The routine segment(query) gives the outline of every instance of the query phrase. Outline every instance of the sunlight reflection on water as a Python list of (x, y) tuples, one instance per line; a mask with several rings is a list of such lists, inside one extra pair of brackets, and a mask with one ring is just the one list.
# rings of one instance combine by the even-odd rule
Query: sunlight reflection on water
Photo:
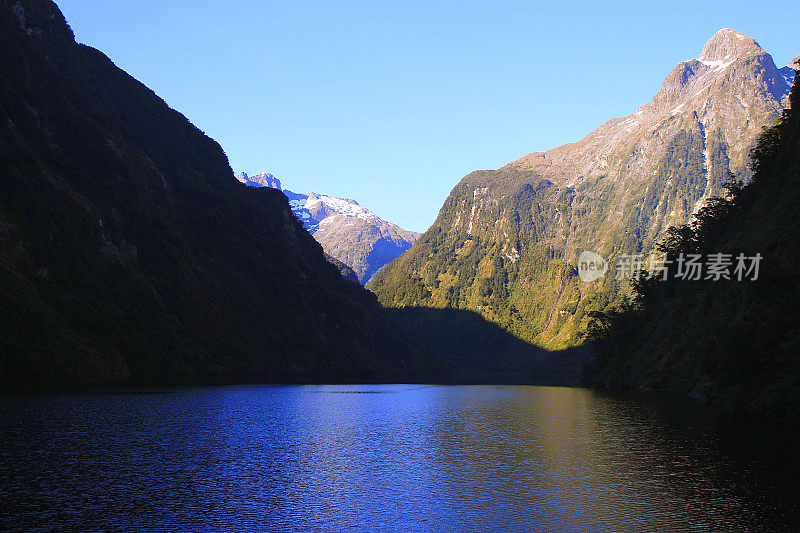
[(690, 402), (657, 396), (617, 397), (575, 388), (492, 386), (317, 386), (196, 388), (117, 394), (79, 394), (1, 398), (0, 528), (7, 530), (94, 529), (112, 530), (459, 531), (562, 531), (681, 530), (718, 531), (799, 530), (796, 460), (790, 454), (799, 448), (792, 429), (737, 420)]

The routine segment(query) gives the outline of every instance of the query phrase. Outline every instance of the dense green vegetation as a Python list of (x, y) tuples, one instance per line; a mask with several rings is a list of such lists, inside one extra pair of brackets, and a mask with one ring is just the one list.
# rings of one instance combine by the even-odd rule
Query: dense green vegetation
[(236, 181), (221, 147), (97, 50), (75, 43), (72, 33), (55, 4), (46, 0), (0, 3), (0, 361), (0, 383), (64, 384), (262, 381), (409, 380), (409, 372), (425, 370), (427, 364), (406, 351), (404, 341), (385, 320), (374, 296), (344, 279), (290, 212), (285, 195), (273, 189), (248, 189)]
[[(454, 189), (444, 204), (435, 223), (412, 248), (376, 275), (368, 286), (386, 307), (418, 306), (472, 310), (524, 340), (546, 345), (539, 336), (545, 331), (562, 329), (568, 308), (570, 319), (577, 312), (582, 315), (585, 306), (594, 309), (591, 297), (585, 300), (587, 294), (614, 294), (602, 287), (578, 287), (577, 270), (565, 260), (566, 249), (553, 243), (556, 236), (550, 223), (561, 212), (569, 212), (574, 193), (560, 190), (549, 181), (540, 179), (534, 173), (505, 171), (477, 171), (467, 176)], [(491, 228), (491, 231), (469, 231), (459, 219), (473, 200), (473, 190), (488, 191), (477, 212), (474, 228)], [(571, 334), (578, 335), (579, 320)]]
[[(621, 253), (646, 253), (653, 250), (664, 230), (663, 221), (671, 218), (686, 219), (707, 191), (718, 191), (729, 175), (728, 146), (719, 130), (706, 134), (698, 124), (692, 130), (680, 129), (667, 145), (663, 156), (654, 166), (654, 175), (643, 180), (632, 176), (623, 186), (602, 178), (581, 192), (540, 177), (536, 172), (519, 170), (509, 167), (494, 171), (480, 171), (469, 174), (451, 191), (434, 224), (409, 251), (378, 273), (368, 285), (385, 307), (419, 306), (473, 310), (527, 342), (555, 350), (583, 344), (591, 312), (619, 310), (631, 296), (628, 283), (615, 281), (611, 275), (594, 284), (580, 283), (575, 266), (579, 254), (585, 250), (597, 251), (613, 263)], [(622, 186), (627, 198), (620, 206), (612, 199)], [(704, 143), (711, 164), (711, 172), (704, 168)], [(746, 179), (750, 173), (742, 172), (737, 178)]]
[(594, 355), (587, 367), (587, 379), (592, 385), (605, 387), (676, 390), (695, 394), (742, 414), (800, 420), (800, 279), (800, 227), (797, 220), (797, 209), (800, 204), (800, 99), (796, 81), (790, 98), (792, 109), (785, 111), (780, 123), (765, 131), (751, 153), (753, 181), (743, 188), (736, 182), (728, 184), (726, 197), (709, 201), (690, 224), (672, 227), (660, 247), (673, 261), (681, 254), (727, 254), (763, 257), (757, 279), (687, 280), (657, 277), (635, 284), (635, 297), (619, 312), (594, 313), (589, 329)]
[[(703, 168), (702, 139), (699, 133), (682, 130), (672, 141), (651, 185), (631, 184), (631, 196), (639, 199), (626, 205), (616, 226), (609, 225), (603, 198), (611, 184), (601, 184), (592, 201), (577, 196), (575, 190), (561, 188), (533, 173), (506, 169), (476, 172), (465, 177), (450, 194), (432, 228), (422, 236), (413, 248), (378, 274), (368, 286), (386, 307), (425, 306), (474, 310), (523, 339), (555, 350), (582, 343), (590, 312), (620, 308), (628, 297), (629, 287), (610, 278), (591, 285), (579, 283), (574, 259), (585, 249), (597, 250), (612, 261), (618, 254), (652, 250), (663, 227), (652, 223), (671, 210), (688, 214), (707, 188)], [(470, 205), (477, 206), (472, 234), (461, 222)], [(722, 162), (726, 156), (724, 143), (717, 141), (710, 148), (711, 156)], [(716, 189), (724, 180), (718, 169), (710, 179)], [(597, 243), (596, 235), (602, 231), (609, 233), (603, 243)]]

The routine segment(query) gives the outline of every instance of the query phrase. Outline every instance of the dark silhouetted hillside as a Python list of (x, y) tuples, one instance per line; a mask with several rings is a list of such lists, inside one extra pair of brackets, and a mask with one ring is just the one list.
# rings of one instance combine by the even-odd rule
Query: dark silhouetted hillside
[(595, 355), (588, 368), (588, 380), (597, 387), (663, 389), (693, 393), (738, 413), (760, 417), (800, 419), (800, 233), (797, 210), (800, 205), (800, 97), (795, 80), (790, 107), (777, 125), (764, 131), (752, 154), (753, 182), (726, 199), (710, 202), (692, 227), (677, 228), (663, 246), (673, 259), (679, 253), (744, 255), (748, 257), (762, 256), (757, 279), (706, 280), (698, 281), (671, 280), (641, 284), (638, 288), (638, 299), (624, 312), (597, 316), (591, 326)]
[(494, 323), (488, 322), (477, 313), (463, 310), (416, 307), (386, 309), (387, 316), (424, 349), (431, 353), (430, 360), (441, 360), (444, 366), (444, 381), (451, 383), (488, 384), (520, 384), (573, 386), (581, 383), (581, 370), (587, 350), (579, 348), (550, 352), (521, 340)]
[(408, 380), (406, 369), (415, 365), (395, 330), (384, 319), (374, 296), (342, 277), (290, 211), (285, 195), (275, 189), (247, 189), (235, 179), (222, 148), (152, 92), (95, 49), (75, 43), (73, 35), (56, 5), (46, 0), (1, 1), (0, 10), (0, 380), (7, 385), (24, 383), (77, 385), (113, 383), (268, 381)]

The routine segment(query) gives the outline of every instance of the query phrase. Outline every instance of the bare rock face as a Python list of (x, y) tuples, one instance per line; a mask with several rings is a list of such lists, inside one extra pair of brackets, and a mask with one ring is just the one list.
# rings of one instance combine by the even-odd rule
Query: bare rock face
[(697, 59), (703, 62), (710, 62), (715, 61), (728, 62), (738, 58), (766, 54), (760, 46), (755, 40), (735, 30), (725, 28), (720, 30), (706, 43)]
[(253, 176), (248, 176), (248, 173), (243, 172), (235, 176), (237, 180), (246, 185), (253, 187), (268, 187), (280, 190), (282, 189), (280, 180), (268, 172), (263, 172)]
[(574, 267), (581, 250), (596, 251), (612, 261), (618, 254), (648, 253), (671, 225), (688, 221), (709, 197), (719, 195), (730, 176), (746, 181), (751, 177), (747, 155), (764, 127), (773, 125), (789, 102), (788, 97), (795, 73), (792, 68), (777, 69), (770, 55), (751, 38), (735, 30), (721, 29), (705, 45), (697, 58), (680, 62), (669, 74), (654, 98), (627, 117), (610, 119), (580, 141), (543, 152), (534, 152), (495, 171), (476, 171), (462, 179), (448, 197), (435, 224), (410, 251), (377, 275), (370, 286), (385, 306), (420, 305), (466, 308), (477, 311), (529, 341), (556, 348), (579, 343), (590, 311), (614, 305), (625, 289), (609, 281), (586, 284), (578, 281)]
[(340, 213), (335, 213), (322, 220), (318, 230), (312, 234), (327, 253), (343, 262), (355, 271), (360, 283), (366, 284), (378, 270), (395, 259), (412, 246), (421, 234), (405, 230), (394, 224), (378, 218), (372, 219), (364, 219)]
[[(612, 205), (616, 204), (624, 211), (634, 208), (644, 198), (631, 192), (633, 186), (646, 186), (648, 198), (656, 202), (653, 212), (646, 214), (645, 247), (651, 246), (669, 225), (686, 221), (709, 197), (719, 193), (730, 172), (745, 181), (749, 178), (748, 153), (763, 127), (773, 124), (787, 104), (791, 83), (776, 67), (771, 57), (753, 39), (733, 30), (723, 29), (716, 33), (703, 48), (698, 58), (683, 61), (672, 70), (651, 102), (640, 107), (633, 115), (608, 121), (595, 131), (577, 143), (565, 145), (543, 153), (533, 153), (507, 165), (507, 169), (533, 171), (564, 189), (574, 189), (578, 202), (600, 190), (607, 191)], [(702, 166), (685, 189), (675, 179), (653, 180), (677, 139), (683, 141), (684, 136), (689, 145), (698, 147), (688, 156)], [(622, 231), (629, 221), (608, 210), (602, 225)]]
[[(543, 153), (533, 153), (509, 164), (507, 168), (534, 170), (544, 176), (578, 188), (601, 176), (618, 180), (646, 178), (653, 164), (660, 160), (666, 146), (681, 129), (703, 139), (703, 153), (708, 156), (709, 145), (717, 138), (725, 145), (724, 151), (729, 160), (726, 168), (716, 170), (732, 171), (736, 174), (746, 173), (748, 151), (764, 126), (772, 124), (787, 104), (791, 83), (776, 67), (771, 57), (752, 39), (734, 30), (722, 29), (710, 39), (697, 58), (683, 61), (672, 70), (651, 102), (640, 107), (633, 115), (608, 121), (595, 131), (577, 143), (565, 145)], [(711, 160), (706, 175), (716, 174)], [(719, 189), (711, 183), (709, 193), (716, 193)]]

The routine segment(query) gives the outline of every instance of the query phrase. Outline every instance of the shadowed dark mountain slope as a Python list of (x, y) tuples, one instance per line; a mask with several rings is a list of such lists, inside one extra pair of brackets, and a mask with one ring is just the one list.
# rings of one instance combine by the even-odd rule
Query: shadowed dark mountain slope
[[(702, 222), (692, 231), (682, 231), (666, 244), (673, 259), (681, 252), (702, 254), (731, 254), (730, 279), (692, 281), (675, 279), (641, 284), (637, 301), (624, 312), (597, 316), (591, 327), (595, 354), (588, 367), (588, 381), (599, 387), (661, 389), (692, 393), (737, 413), (762, 417), (800, 419), (800, 225), (797, 220), (800, 203), (800, 94), (795, 83), (790, 105), (781, 122), (763, 133), (753, 153), (754, 180), (738, 194), (701, 217)], [(756, 280), (753, 271), (740, 282), (735, 270), (739, 253), (748, 258), (761, 256)]]
[(406, 380), (408, 368), (425, 366), (406, 353), (402, 339), (384, 319), (375, 297), (343, 278), (291, 212), (282, 192), (267, 188), (252, 190), (236, 181), (221, 147), (97, 50), (77, 43), (57, 6), (47, 0), (2, 1), (0, 5), (0, 380), (7, 385), (25, 383), (76, 385), (115, 383), (269, 381)]

